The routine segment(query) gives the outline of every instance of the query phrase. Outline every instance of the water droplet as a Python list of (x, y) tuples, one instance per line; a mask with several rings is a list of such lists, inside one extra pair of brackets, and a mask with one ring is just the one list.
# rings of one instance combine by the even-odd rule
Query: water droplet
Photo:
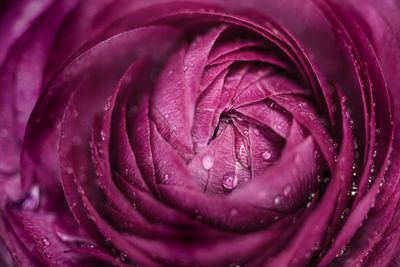
[(167, 119), (171, 116), (169, 114), (165, 114), (164, 117), (166, 119)]
[(64, 170), (69, 174), (72, 174), (73, 172), (72, 168), (68, 167)]
[(346, 96), (342, 96), (342, 101), (344, 104), (347, 100), (347, 97)]
[(176, 130), (177, 128), (174, 124), (172, 127), (173, 130)]
[(246, 184), (249, 180), (249, 178), (247, 177), (246, 178), (245, 176), (244, 181)]
[(248, 130), (244, 130), (243, 133), (245, 136), (248, 136), (249, 133)]
[(128, 175), (129, 173), (129, 168), (125, 168), (124, 171), (125, 175)]
[(337, 257), (339, 257), (343, 255), (348, 255), (349, 254), (349, 250), (348, 247), (344, 247), (336, 256)]
[(356, 196), (358, 191), (358, 187), (354, 185), (351, 187), (350, 194), (350, 196), (355, 197)]
[(121, 262), (126, 262), (128, 257), (127, 254), (123, 253), (121, 253), (119, 258)]
[(334, 142), (333, 145), (334, 148), (337, 148), (338, 147), (338, 143)]
[(314, 120), (314, 115), (310, 113), (309, 115), (308, 113), (308, 117), (310, 120)]
[(186, 65), (184, 65), (183, 70), (185, 73), (188, 69), (188, 66)]
[(272, 151), (267, 150), (261, 153), (261, 157), (266, 161), (270, 160), (272, 155), (271, 152)]
[(274, 203), (275, 205), (279, 205), (280, 204), (282, 200), (282, 196), (279, 196), (279, 195), (274, 198)]
[(238, 179), (236, 175), (232, 173), (233, 174), (227, 174), (223, 176), (223, 180), (222, 181), (223, 185), (226, 189), (230, 190), (234, 189), (237, 185), (238, 181)]
[[(105, 111), (106, 111), (110, 109), (111, 107), (111, 103), (109, 102), (105, 105), (104, 110)], [(78, 116), (78, 112), (76, 110), (76, 117), (75, 114), (74, 115), (76, 118)]]
[(258, 129), (254, 129), (254, 131), (253, 131), (255, 135), (259, 135), (260, 131)]
[(40, 199), (40, 190), (38, 185), (34, 185), (31, 189), (29, 193), (29, 196), (25, 198), (21, 205), (22, 209), (32, 211), (36, 209), (38, 207)]
[(284, 196), (288, 196), (292, 189), (290, 185), (288, 185), (284, 187), (283, 192)]
[(101, 140), (105, 141), (104, 140), (106, 139), (106, 135), (104, 131), (100, 131)]
[(376, 129), (376, 133), (378, 136), (381, 132), (381, 130), (380, 129)]
[(43, 245), (45, 246), (49, 246), (50, 244), (47, 238), (45, 236), (43, 239), (42, 237), (42, 241), (41, 239)]
[(174, 72), (173, 70), (169, 70), (168, 75), (172, 75)]
[(239, 151), (240, 155), (244, 156), (248, 156), (246, 149), (244, 145), (245, 144), (242, 144)]
[(202, 161), (202, 164), (205, 169), (208, 170), (212, 168), (214, 164), (214, 157), (210, 155), (208, 155), (204, 157)]
[(164, 177), (164, 182), (167, 182), (169, 178), (169, 174), (165, 174)]
[(379, 235), (380, 234), (376, 231), (373, 231), (371, 235), (372, 236), (369, 236), (367, 240), (369, 240), (367, 241), (371, 244), (375, 243), (377, 238)]

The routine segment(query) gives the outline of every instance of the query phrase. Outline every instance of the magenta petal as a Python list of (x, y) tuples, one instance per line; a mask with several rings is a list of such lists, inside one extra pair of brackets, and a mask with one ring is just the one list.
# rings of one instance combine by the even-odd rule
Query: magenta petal
[(56, 266), (62, 262), (66, 264), (71, 263), (75, 260), (74, 257), (64, 254), (64, 251), (69, 248), (66, 244), (59, 240), (55, 234), (52, 226), (56, 217), (55, 214), (35, 214), (11, 209), (10, 212), (9, 218), (13, 228), (19, 238), (26, 246), (32, 254), (36, 256), (39, 261), (49, 266)]
[(261, 124), (265, 127), (272, 129), (275, 133), (279, 134), (282, 138), (286, 138), (289, 133), (291, 121), (291, 118), (289, 114), (284, 114), (278, 110), (275, 110), (274, 107), (275, 103), (268, 104), (264, 102), (259, 102), (252, 105), (245, 106), (237, 108), (235, 110)]
[(0, 211), (0, 265), (43, 266), (268, 266), (400, 266), (399, 189), (399, 69), (400, 5), (392, 0), (313, 0), (309, 1), (273, 0), (202, 0), (198, 3), (169, 0), (130, 1), (126, 0), (63, 0), (55, 1), (7, 0), (0, 3)]
[(208, 143), (211, 138), (216, 126), (216, 122), (219, 118), (220, 113), (222, 109), (218, 109), (218, 105), (221, 101), (222, 90), (224, 85), (224, 80), (228, 72), (227, 69), (220, 74), (216, 78), (203, 92), (198, 99), (196, 105), (194, 113), (194, 122), (191, 131), (193, 142), (194, 149), (197, 153), (203, 149)]
[(276, 210), (286, 212), (292, 212), (304, 204), (311, 188), (315, 187), (316, 181), (317, 166), (314, 157), (314, 144), (312, 138), (308, 137), (304, 141), (281, 156), (280, 160), (261, 174), (249, 185), (235, 192), (231, 197), (237, 201), (241, 201), (245, 203), (251, 203), (252, 205), (272, 210)]
[(166, 225), (179, 228), (196, 228), (198, 222), (195, 222), (188, 216), (160, 202), (151, 195), (140, 191), (129, 184), (123, 179), (117, 179), (117, 183), (126, 196), (136, 207), (139, 212), (149, 221), (153, 223), (157, 223), (162, 222)]
[(150, 122), (150, 141), (151, 149), (154, 165), (154, 169), (157, 183), (163, 184), (167, 184), (183, 186), (191, 188), (197, 188), (194, 181), (190, 175), (189, 171), (187, 170), (186, 165), (183, 159), (179, 157), (177, 153), (173, 149), (160, 135), (155, 126), (154, 123)]

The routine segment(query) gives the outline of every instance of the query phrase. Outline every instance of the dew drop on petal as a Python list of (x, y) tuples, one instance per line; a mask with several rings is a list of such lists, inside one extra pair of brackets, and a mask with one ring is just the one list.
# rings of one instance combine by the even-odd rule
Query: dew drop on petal
[(202, 166), (203, 164), (204, 169), (208, 170), (212, 168), (214, 164), (214, 157), (210, 155), (208, 155), (204, 157), (202, 161)]
[(104, 141), (106, 139), (106, 135), (104, 131), (100, 131), (100, 135), (102, 140)]
[(119, 259), (121, 262), (126, 262), (128, 257), (127, 254), (123, 253), (121, 253)]
[(284, 187), (283, 192), (284, 196), (288, 196), (292, 189), (290, 185), (288, 185)]
[(169, 119), (170, 115), (169, 114), (165, 114), (164, 117), (165, 119)]
[(350, 196), (355, 197), (356, 196), (358, 191), (358, 187), (354, 185), (351, 187), (350, 194)]
[(239, 152), (241, 156), (248, 156), (246, 149), (243, 143), (240, 148)]
[(279, 195), (274, 198), (274, 203), (275, 205), (279, 205), (280, 204), (282, 200), (282, 196), (279, 196)]
[(348, 247), (344, 247), (336, 256), (337, 257), (339, 257), (343, 255), (348, 255), (349, 253), (349, 248)]
[(45, 246), (49, 246), (50, 244), (47, 238), (45, 236), (43, 239), (42, 237), (42, 241), (41, 239), (43, 245)]
[(272, 155), (271, 152), (272, 151), (267, 150), (261, 153), (261, 157), (266, 161), (270, 160)]
[(169, 178), (169, 174), (165, 174), (164, 177), (164, 182), (167, 182)]
[(23, 201), (21, 205), (22, 209), (32, 211), (36, 209), (38, 207), (40, 199), (40, 191), (39, 186), (36, 185), (31, 188), (31, 189), (28, 197)]
[(237, 176), (233, 174), (227, 174), (223, 176), (222, 184), (226, 189), (231, 190), (235, 188), (237, 186), (238, 180)]

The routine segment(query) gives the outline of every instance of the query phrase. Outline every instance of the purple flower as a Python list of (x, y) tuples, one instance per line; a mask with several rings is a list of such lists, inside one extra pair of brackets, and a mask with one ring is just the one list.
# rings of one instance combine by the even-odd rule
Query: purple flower
[(399, 114), (400, 6), (392, 0), (295, 1), (289, 0), (200, 0), (185, 2), (169, 0), (132, 1), (128, 0), (30, 0), (6, 1), (0, 3), (0, 266), (368, 266), (400, 266), (399, 242), (400, 154)]

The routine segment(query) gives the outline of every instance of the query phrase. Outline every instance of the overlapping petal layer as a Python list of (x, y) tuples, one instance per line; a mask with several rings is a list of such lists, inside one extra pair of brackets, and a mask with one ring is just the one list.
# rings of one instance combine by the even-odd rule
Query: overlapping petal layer
[[(368, 30), (373, 11), (366, 22), (357, 16), (357, 8), (319, 0), (299, 4), (288, 1), (240, 1), (226, 9), (222, 0), (191, 3), (150, 1), (134, 4), (128, 1), (72, 2), (43, 3), (33, 6), (23, 20), (14, 22), (12, 13), (25, 12), (22, 4), (8, 4), (9, 12), (0, 23), (0, 29), (10, 20), (14, 28), (13, 32), (2, 31), (1, 35), (13, 37), (2, 43), (0, 81), (3, 86), (2, 98), (11, 100), (0, 105), (1, 133), (0, 144), (7, 158), (0, 161), (1, 202), (0, 234), (14, 261), (21, 265), (73, 266), (99, 263), (90, 259), (125, 266), (137, 264), (147, 266), (229, 266), (234, 263), (255, 266), (349, 266), (364, 264), (390, 263), (385, 253), (395, 254), (399, 236), (396, 220), (398, 216), (398, 169), (389, 167), (398, 161), (396, 120), (398, 103), (389, 98), (397, 92), (387, 55), (379, 49), (381, 40)], [(16, 182), (20, 168), (22, 190)], [(20, 167), (17, 157), (22, 144)]]

